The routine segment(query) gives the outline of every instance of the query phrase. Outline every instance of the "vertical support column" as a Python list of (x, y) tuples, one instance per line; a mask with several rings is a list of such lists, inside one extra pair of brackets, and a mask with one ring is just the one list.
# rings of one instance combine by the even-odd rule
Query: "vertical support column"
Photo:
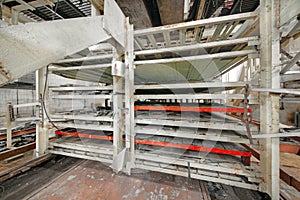
[(12, 104), (10, 103), (8, 103), (6, 107), (6, 121), (7, 123), (6, 128), (7, 126), (6, 131), (6, 146), (8, 149), (12, 147), (12, 120), (13, 116), (11, 115), (13, 115)]
[(133, 27), (134, 26), (129, 23), (129, 18), (126, 18), (127, 35), (125, 50), (125, 67), (126, 65), (125, 72), (125, 106), (126, 110), (125, 121), (126, 149), (129, 150), (129, 160), (126, 166), (126, 173), (130, 174), (130, 170), (131, 168), (134, 164), (134, 152), (135, 146), (134, 141), (135, 135), (134, 126), (135, 128), (134, 115), (134, 69), (135, 67), (133, 61), (134, 63), (134, 36)]
[[(277, 85), (272, 79), (272, 75), (274, 60), (277, 55), (277, 51), (274, 51), (273, 46), (276, 44), (272, 41), (274, 31), (278, 32), (279, 31), (274, 29), (274, 6), (280, 2), (277, 0), (260, 0), (260, 27), (261, 49), (260, 65), (261, 87), (264, 88), (273, 88)], [(279, 199), (279, 138), (268, 138), (260, 140), (260, 150), (261, 170), (263, 178), (262, 191), (266, 192), (270, 195), (272, 199)], [(271, 95), (268, 93), (260, 93), (260, 126), (261, 134), (277, 133), (279, 125), (279, 100), (278, 96)]]
[[(45, 115), (44, 105), (46, 108), (47, 96), (48, 93), (46, 81), (47, 72), (46, 74), (47, 68), (45, 67), (36, 71), (36, 101), (41, 103), (41, 107), (38, 111), (38, 116), (40, 119), (36, 124), (36, 156), (40, 156), (44, 154), (45, 154), (46, 148), (47, 150), (49, 136), (48, 135), (48, 124)], [(43, 96), (45, 93), (45, 97)]]
[(91, 16), (99, 16), (100, 15), (100, 11), (96, 8), (95, 7), (92, 3), (91, 5)]
[[(113, 159), (116, 159), (118, 154), (120, 153), (123, 148), (122, 142), (123, 128), (124, 123), (123, 110), (123, 77), (116, 75), (113, 74), (113, 125)], [(113, 63), (116, 61), (121, 61), (122, 59), (121, 60), (122, 53), (118, 52), (116, 48), (113, 48)]]
[(12, 17), (11, 18), (11, 22), (13, 25), (17, 25), (19, 20), (19, 12), (13, 9), (11, 9)]

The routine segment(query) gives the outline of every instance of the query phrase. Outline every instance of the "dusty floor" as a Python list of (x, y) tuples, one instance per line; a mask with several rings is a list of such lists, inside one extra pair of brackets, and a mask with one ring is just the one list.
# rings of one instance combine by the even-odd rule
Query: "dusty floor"
[(27, 195), (31, 193), (49, 182), (65, 172), (80, 161), (79, 159), (71, 158), (59, 157), (49, 161), (24, 173), (10, 179), (0, 184), (0, 199), (14, 200), (18, 200), (23, 198)]
[[(111, 200), (125, 199), (129, 200), (133, 199), (166, 200), (178, 199), (182, 200), (221, 199), (236, 200), (234, 199), (255, 200), (262, 199), (261, 195), (257, 192), (232, 187), (219, 184), (209, 183), (196, 180), (188, 180), (187, 178), (164, 174), (154, 172), (136, 171), (132, 176), (128, 176), (121, 174), (115, 174), (109, 167), (98, 162), (81, 160), (67, 157), (60, 157), (57, 161), (52, 160), (25, 173), (11, 179), (0, 184), (0, 199), (44, 199), (90, 199)], [(205, 190), (209, 190), (208, 194)]]

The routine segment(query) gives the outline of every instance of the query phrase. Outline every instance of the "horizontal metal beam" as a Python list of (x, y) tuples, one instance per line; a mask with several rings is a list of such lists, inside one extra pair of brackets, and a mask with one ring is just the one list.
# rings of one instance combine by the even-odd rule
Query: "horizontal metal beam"
[(135, 52), (135, 55), (143, 55), (156, 54), (170, 52), (176, 52), (192, 50), (206, 48), (211, 48), (220, 46), (233, 45), (237, 44), (246, 43), (250, 41), (258, 40), (258, 37), (245, 37), (247, 38), (243, 38), (228, 40), (218, 41), (203, 43), (194, 44), (190, 45), (181, 46), (164, 48), (155, 49), (138, 51)]
[(99, 121), (112, 122), (113, 120), (113, 118), (108, 116), (99, 116), (95, 117), (90, 115), (79, 115), (76, 114), (72, 115), (52, 115), (51, 118), (56, 119), (60, 119), (62, 118), (68, 120), (74, 120), (91, 121)]
[(38, 121), (41, 119), (37, 117), (22, 117), (20, 118), (16, 118), (16, 120), (14, 121), (19, 122), (27, 122), (34, 121)]
[(97, 153), (102, 154), (113, 155), (113, 148), (112, 144), (109, 148), (109, 146), (105, 147), (99, 147), (86, 144), (82, 145), (73, 143), (66, 142), (62, 143), (51, 142), (49, 146), (50, 148), (53, 147), (57, 147), (64, 148), (68, 149), (77, 150), (88, 152)]
[(54, 149), (50, 149), (49, 151), (48, 149), (48, 152), (54, 154), (67, 156), (72, 157), (84, 159), (97, 161), (111, 164), (112, 163), (112, 159), (103, 158), (101, 157), (89, 156), (84, 154), (85, 152), (80, 153), (82, 154), (74, 153), (66, 152)]
[(41, 106), (41, 103), (39, 102), (32, 102), (34, 103), (29, 103), (21, 104), (13, 105), (13, 108), (19, 108), (26, 107), (37, 106)]
[[(259, 188), (259, 186), (254, 184), (247, 183), (236, 181), (228, 180), (217, 177), (213, 177), (205, 175), (200, 175), (192, 173), (190, 175), (191, 178), (212, 182), (215, 182), (224, 184), (232, 186), (236, 186), (248, 189), (254, 190), (258, 190)], [(188, 177), (188, 172), (184, 172), (175, 170), (167, 169), (159, 167), (148, 166), (140, 164), (136, 164), (135, 167), (137, 168), (164, 173), (176, 175), (186, 177)]]
[[(185, 120), (168, 120), (150, 119), (137, 119), (135, 120), (136, 124), (140, 124), (157, 125), (162, 125), (180, 127), (199, 128), (211, 129), (220, 130), (229, 130), (242, 131), (246, 131), (246, 127), (244, 125), (237, 123), (233, 123), (225, 122), (217, 122), (211, 121), (207, 122), (197, 121), (193, 121), (193, 122)], [(255, 126), (251, 126), (251, 131), (253, 131), (258, 132), (258, 128)]]
[(159, 32), (166, 31), (172, 31), (180, 29), (184, 29), (202, 26), (230, 22), (238, 20), (244, 20), (251, 19), (257, 17), (257, 13), (255, 12), (249, 12), (247, 13), (237, 14), (219, 17), (205, 19), (194, 21), (187, 22), (169, 25), (158, 27), (145, 29), (137, 30), (134, 33), (135, 36), (139, 36), (143, 35), (161, 33)]
[(300, 89), (276, 89), (260, 88), (251, 88), (251, 91), (258, 92), (276, 93), (277, 94), (287, 94), (300, 95)]
[(55, 64), (62, 64), (64, 63), (79, 62), (92, 61), (97, 60), (108, 59), (112, 58), (112, 54), (102, 54), (104, 55), (91, 56), (76, 58), (71, 58), (60, 60), (55, 62)]
[(141, 153), (137, 153), (136, 155), (136, 159), (146, 160), (168, 164), (177, 165), (187, 167), (187, 162), (190, 162), (190, 167), (205, 170), (231, 174), (244, 176), (256, 178), (260, 176), (256, 174), (241, 167), (237, 165), (236, 164), (234, 168), (224, 167), (208, 164), (203, 164), (194, 162), (190, 160), (189, 161), (183, 160), (185, 159), (175, 158), (157, 155), (153, 155)]
[(145, 128), (137, 126), (135, 130), (136, 134), (155, 135), (167, 136), (171, 137), (184, 138), (194, 139), (207, 140), (213, 141), (228, 142), (250, 144), (249, 139), (243, 138), (233, 133), (230, 137), (229, 133), (228, 135), (224, 135), (224, 133), (220, 134), (214, 134), (209, 131), (204, 132), (203, 134), (197, 133), (191, 130), (191, 131), (186, 130), (182, 131), (177, 131), (167, 130), (157, 129)]
[(296, 97), (286, 98), (288, 97), (281, 97), (283, 98), (279, 100), (282, 102), (289, 103), (295, 103), (300, 104), (300, 98)]
[(108, 125), (97, 125), (87, 124), (71, 123), (65, 123), (59, 122), (61, 123), (55, 123), (55, 124), (57, 127), (68, 128), (70, 127), (80, 129), (92, 130), (113, 131), (113, 127)]
[(252, 138), (258, 139), (265, 138), (272, 138), (287, 137), (300, 137), (300, 132), (286, 132), (282, 133), (278, 133), (270, 134), (266, 134), (252, 135)]
[(291, 74), (283, 74), (280, 76), (281, 80), (281, 82), (295, 81), (300, 80), (300, 73), (295, 73)]
[(135, 89), (137, 90), (139, 89), (143, 90), (162, 89), (176, 89), (195, 88), (218, 88), (237, 87), (245, 87), (247, 83), (248, 82), (201, 82), (197, 83), (187, 83), (169, 84), (162, 84), (144, 85), (135, 85)]
[(112, 90), (112, 86), (79, 86), (69, 87), (65, 86), (67, 87), (49, 87), (49, 90), (55, 92), (72, 91), (94, 91), (99, 90), (97, 91), (108, 90)]
[(100, 69), (104, 68), (111, 67), (111, 63), (107, 63), (105, 64), (88, 65), (75, 66), (61, 67), (54, 67), (52, 64), (49, 68), (49, 71), (64, 71), (79, 70), (96, 69)]
[(175, 58), (163, 59), (146, 60), (136, 61), (134, 63), (135, 65), (154, 64), (170, 63), (188, 61), (198, 60), (215, 59), (226, 58), (244, 56), (250, 54), (252, 54), (259, 53), (255, 50), (242, 50), (240, 51), (224, 52), (220, 53), (210, 54), (201, 55), (184, 57)]
[(79, 95), (56, 95), (51, 98), (56, 99), (75, 99), (73, 100), (78, 99), (111, 99), (112, 97), (112, 95), (101, 95), (103, 94), (97, 95), (81, 95), (77, 94)]
[[(244, 99), (244, 95), (242, 94), (202, 94), (196, 93), (194, 94), (174, 94), (150, 95), (135, 95), (135, 99), (195, 99), (212, 99), (216, 100), (221, 99)], [(249, 98), (249, 100), (255, 100), (258, 99), (254, 96), (250, 95)]]

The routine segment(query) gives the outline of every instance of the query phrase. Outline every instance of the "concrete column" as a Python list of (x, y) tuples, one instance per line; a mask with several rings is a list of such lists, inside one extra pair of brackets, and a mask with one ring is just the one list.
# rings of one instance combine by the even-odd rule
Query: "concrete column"
[[(278, 75), (272, 73), (274, 67), (279, 62), (275, 62), (276, 57), (279, 58), (278, 54), (279, 38), (276, 41), (277, 33), (279, 37), (278, 27), (274, 28), (275, 22), (277, 18), (276, 14), (279, 4), (279, 0), (260, 0), (260, 32), (261, 44), (260, 59), (261, 81), (260, 86), (263, 88), (278, 88), (278, 84), (272, 78)], [(272, 199), (279, 199), (279, 138), (268, 138), (260, 140), (260, 150), (261, 170), (263, 178), (263, 182), (261, 186), (262, 191), (266, 192), (270, 195)], [(279, 97), (275, 95), (271, 95), (268, 93), (260, 93), (260, 124), (261, 134), (278, 133), (279, 127)]]
[(8, 103), (6, 107), (6, 120), (7, 124), (6, 125), (6, 146), (8, 149), (12, 147), (12, 121), (11, 117), (12, 113), (10, 112), (12, 112), (11, 107), (12, 109), (12, 104), (10, 103)]
[[(113, 78), (113, 129), (113, 150), (114, 148), (113, 154), (113, 158), (116, 159), (118, 154), (120, 153), (123, 148), (122, 140), (122, 136), (124, 131), (124, 126), (123, 105), (123, 97), (124, 93), (123, 86), (123, 77), (114, 75)], [(116, 61), (121, 61), (121, 58), (122, 54), (120, 53), (114, 48), (113, 57), (113, 62)]]
[[(41, 106), (38, 112), (38, 115), (40, 119), (36, 124), (36, 156), (40, 156), (44, 154), (47, 149), (49, 136), (49, 129), (47, 120), (44, 108), (44, 105), (46, 108), (47, 102), (48, 90), (45, 82), (46, 78), (46, 71), (47, 71), (46, 67), (45, 67), (36, 71), (36, 100), (37, 102), (41, 102)], [(45, 97), (42, 96), (45, 94)]]
[(125, 72), (125, 108), (126, 112), (125, 117), (125, 122), (126, 148), (128, 152), (129, 150), (129, 160), (126, 166), (126, 173), (130, 174), (130, 170), (131, 168), (134, 164), (134, 149), (135, 145), (134, 142), (135, 134), (134, 129), (135, 125), (134, 118), (134, 69), (135, 67), (133, 63), (134, 61), (134, 50), (133, 29), (133, 25), (130, 25), (129, 20), (129, 18), (126, 18), (127, 36), (125, 50), (125, 67), (126, 65)]
[(17, 25), (19, 20), (19, 12), (13, 9), (11, 9), (12, 15), (11, 19), (11, 23), (14, 25)]

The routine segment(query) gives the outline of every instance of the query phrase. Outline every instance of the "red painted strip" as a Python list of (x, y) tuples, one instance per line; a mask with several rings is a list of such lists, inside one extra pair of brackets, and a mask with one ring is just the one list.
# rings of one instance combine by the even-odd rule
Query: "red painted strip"
[(251, 152), (243, 152), (239, 151), (222, 149), (218, 148), (213, 148), (198, 146), (182, 144), (177, 144), (165, 142), (161, 142), (145, 140), (135, 140), (135, 143), (138, 144), (144, 144), (156, 146), (172, 147), (175, 148), (185, 149), (197, 151), (208, 152), (219, 154), (223, 154), (240, 156), (249, 157), (251, 156)]
[[(242, 113), (244, 112), (244, 108), (240, 108), (222, 107), (193, 107), (175, 106), (135, 106), (135, 111), (142, 110), (163, 111), (175, 111), (194, 112), (229, 112)], [(248, 109), (248, 112), (252, 113), (252, 109)]]
[(93, 139), (109, 140), (113, 140), (113, 137), (111, 136), (106, 136), (96, 135), (90, 134), (86, 134), (75, 132), (70, 132), (56, 131), (55, 134), (57, 135), (68, 136), (79, 137)]
[[(251, 152), (245, 152), (233, 150), (229, 150), (217, 148), (212, 148), (199, 146), (183, 144), (178, 144), (165, 142), (161, 142), (148, 140), (135, 140), (135, 144), (141, 144), (157, 146), (169, 147), (182, 149), (186, 149), (196, 151), (207, 152), (219, 154), (230, 155), (240, 156), (247, 157), (251, 157)], [(113, 140), (113, 136), (103, 136), (90, 134), (86, 134), (74, 132), (70, 132), (56, 131), (55, 134), (65, 136), (70, 136), (87, 138), (94, 139), (109, 140)]]

